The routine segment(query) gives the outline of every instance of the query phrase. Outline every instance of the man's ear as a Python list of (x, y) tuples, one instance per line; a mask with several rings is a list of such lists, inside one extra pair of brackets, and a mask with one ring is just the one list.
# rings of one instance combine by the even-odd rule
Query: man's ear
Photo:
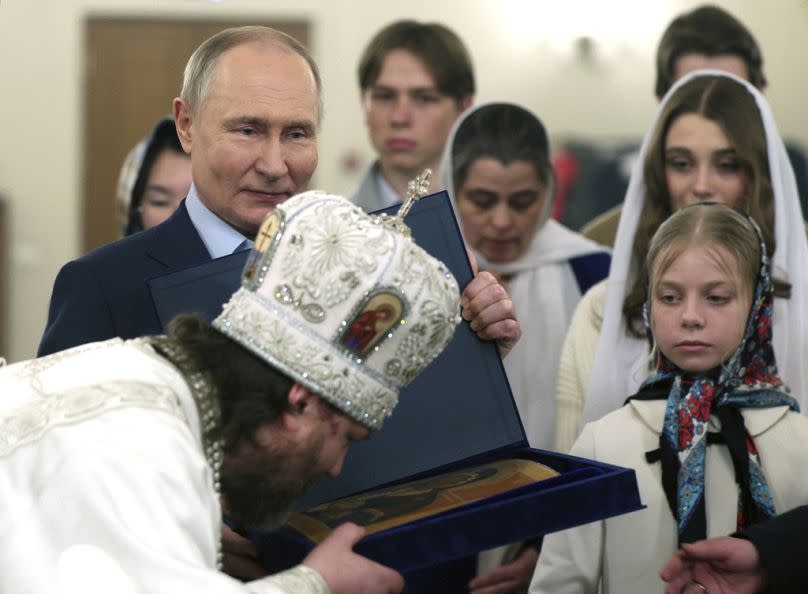
[(288, 396), (289, 407), (282, 415), (280, 420), (283, 428), (289, 431), (298, 431), (309, 415), (305, 414), (312, 412), (314, 394), (305, 387), (298, 383), (293, 383), (289, 391)]
[(173, 100), (173, 115), (178, 136), (183, 149), (187, 154), (191, 155), (192, 139), (193, 114), (188, 104), (182, 98), (178, 97)]
[(291, 412), (298, 413), (303, 412), (306, 407), (310, 405), (314, 394), (304, 386), (296, 382), (294, 382), (288, 393), (288, 398)]

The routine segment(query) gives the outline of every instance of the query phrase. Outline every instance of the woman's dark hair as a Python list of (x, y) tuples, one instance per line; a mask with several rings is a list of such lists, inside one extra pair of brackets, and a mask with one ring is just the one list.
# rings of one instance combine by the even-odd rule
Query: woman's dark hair
[(221, 410), (221, 423), (215, 436), (224, 440), (225, 452), (233, 452), (244, 442), (252, 440), (258, 427), (265, 423), (271, 423), (289, 409), (288, 394), (294, 382), (275, 368), (220, 332), (196, 315), (180, 315), (170, 323), (168, 335), (188, 351), (199, 369), (208, 372), (216, 388)]
[[(749, 192), (741, 206), (760, 226), (769, 254), (774, 254), (774, 199), (769, 168), (765, 131), (755, 99), (743, 85), (728, 76), (696, 76), (679, 88), (666, 104), (658, 120), (644, 163), (645, 200), (634, 239), (633, 261), (640, 263), (636, 281), (624, 301), (623, 311), (630, 333), (640, 337), (646, 336), (642, 320), (642, 309), (646, 298), (647, 272), (641, 264), (645, 259), (651, 239), (660, 225), (672, 212), (666, 177), (666, 141), (670, 128), (679, 117), (686, 114), (697, 114), (718, 124), (735, 152), (741, 168), (748, 177), (750, 184)], [(788, 285), (779, 284), (776, 293), (781, 297), (787, 295)]]
[(483, 106), (473, 112), (463, 120), (455, 134), (452, 146), (452, 177), (455, 191), (465, 183), (469, 169), (474, 161), (482, 157), (491, 157), (506, 165), (518, 161), (525, 161), (534, 166), (539, 181), (546, 187), (552, 175), (548, 137), (542, 123), (530, 112), (516, 105), (503, 103), (497, 103)]
[(145, 153), (132, 189), (125, 232), (127, 236), (144, 229), (140, 209), (150, 174), (157, 160), (164, 151), (168, 150), (186, 156), (178, 137), (174, 120), (169, 117), (165, 117), (157, 124), (150, 135)]

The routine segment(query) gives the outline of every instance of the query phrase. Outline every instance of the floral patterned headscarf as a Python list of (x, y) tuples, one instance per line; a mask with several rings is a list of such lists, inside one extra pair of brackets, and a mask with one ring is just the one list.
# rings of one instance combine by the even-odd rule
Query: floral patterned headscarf
[[(661, 458), (663, 486), (672, 512), (677, 521), (679, 542), (691, 542), (706, 538), (706, 522), (704, 494), (706, 448), (711, 443), (725, 443), (729, 448), (739, 489), (738, 529), (774, 516), (774, 504), (753, 439), (746, 429), (740, 408), (765, 408), (786, 405), (798, 412), (798, 406), (779, 377), (772, 344), (771, 318), (773, 299), (773, 288), (769, 261), (761, 231), (753, 219), (747, 217), (757, 233), (761, 258), (759, 274), (744, 335), (733, 354), (716, 373), (692, 374), (679, 369), (661, 353), (656, 372), (644, 382), (635, 398), (642, 399), (668, 398), (659, 450), (646, 454), (650, 462)], [(719, 434), (707, 433), (710, 414), (717, 416), (721, 425)], [(649, 339), (654, 340), (648, 318), (647, 301), (645, 321)]]

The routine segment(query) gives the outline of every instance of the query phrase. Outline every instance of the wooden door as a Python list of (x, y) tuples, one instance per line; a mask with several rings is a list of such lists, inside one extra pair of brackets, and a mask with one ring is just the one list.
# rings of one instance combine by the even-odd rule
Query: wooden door
[(116, 217), (115, 196), (117, 180), (123, 160), (131, 148), (148, 133), (160, 117), (170, 114), (173, 98), (179, 95), (184, 67), (191, 54), (201, 42), (222, 29), (245, 24), (262, 24), (281, 30), (308, 46), (309, 26), (306, 22), (274, 22), (155, 20), (108, 18), (89, 18), (86, 23), (85, 35), (86, 67), (85, 87), (82, 246), (85, 252), (114, 240), (120, 236), (120, 228)]

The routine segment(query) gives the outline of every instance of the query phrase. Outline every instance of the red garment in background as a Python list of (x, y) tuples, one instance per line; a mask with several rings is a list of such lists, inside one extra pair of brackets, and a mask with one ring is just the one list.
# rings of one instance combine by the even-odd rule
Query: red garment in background
[(566, 149), (562, 149), (553, 158), (552, 163), (555, 175), (555, 193), (552, 213), (551, 217), (557, 221), (561, 221), (565, 213), (568, 198), (575, 183), (578, 178), (580, 168), (578, 159), (572, 152)]

